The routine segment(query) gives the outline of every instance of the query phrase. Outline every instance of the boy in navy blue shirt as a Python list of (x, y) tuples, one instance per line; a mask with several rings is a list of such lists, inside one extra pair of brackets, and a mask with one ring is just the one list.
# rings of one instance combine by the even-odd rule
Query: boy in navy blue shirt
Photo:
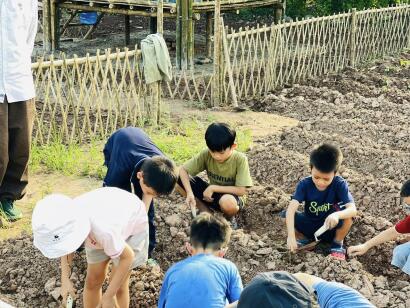
[(187, 244), (187, 249), (192, 256), (173, 265), (167, 272), (164, 279), (160, 294), (158, 308), (177, 308), (188, 307), (192, 308), (225, 307), (227, 302), (232, 303), (236, 302), (239, 298), (243, 288), (242, 283), (237, 267), (231, 262), (223, 258), (230, 239), (231, 229), (229, 223), (221, 216), (203, 212), (192, 221), (190, 236), (190, 244)]
[[(336, 174), (341, 164), (343, 157), (342, 153), (338, 147), (330, 144), (324, 144), (312, 151), (310, 158), (311, 176), (302, 179), (298, 184), (295, 192), (286, 212), (286, 221), (288, 236), (287, 241), (287, 245), (291, 252), (295, 252), (298, 247), (304, 246), (315, 240), (315, 232), (323, 226), (328, 230), (319, 237), (322, 241), (331, 243), (330, 253), (334, 257), (340, 259), (345, 260), (346, 251), (343, 245), (343, 242), (351, 227), (353, 222), (352, 218), (356, 216), (357, 212), (353, 198), (349, 190), (346, 180)], [(300, 214), (297, 210), (302, 203), (304, 203), (304, 212)]]
[(106, 144), (103, 151), (105, 159), (104, 165), (108, 168), (103, 185), (120, 188), (129, 192), (133, 189), (135, 194), (143, 201), (147, 208), (149, 223), (149, 257), (151, 258), (152, 252), (156, 243), (154, 219), (155, 217), (153, 199), (159, 195), (165, 195), (169, 194), (173, 191), (178, 177), (175, 165), (172, 161), (165, 157), (161, 151), (141, 129), (134, 127), (126, 127), (118, 130), (111, 135)]

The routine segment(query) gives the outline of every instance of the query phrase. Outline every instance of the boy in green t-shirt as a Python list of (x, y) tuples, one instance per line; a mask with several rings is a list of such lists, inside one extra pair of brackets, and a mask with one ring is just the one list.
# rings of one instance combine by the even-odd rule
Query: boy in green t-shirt
[[(183, 165), (180, 169), (179, 175), (180, 175), (179, 185), (185, 190), (187, 203), (191, 208), (193, 215), (196, 216), (196, 204), (202, 210), (206, 210), (211, 209), (220, 211), (228, 217), (233, 217), (244, 205), (246, 197), (247, 188), (252, 186), (252, 180), (250, 175), (248, 161), (246, 155), (237, 151), (236, 152), (237, 144), (235, 144), (236, 132), (228, 124), (222, 123), (213, 123), (207, 129), (205, 135), (206, 144), (208, 148), (202, 151)], [(196, 175), (205, 170), (206, 170), (210, 183), (208, 183)]]

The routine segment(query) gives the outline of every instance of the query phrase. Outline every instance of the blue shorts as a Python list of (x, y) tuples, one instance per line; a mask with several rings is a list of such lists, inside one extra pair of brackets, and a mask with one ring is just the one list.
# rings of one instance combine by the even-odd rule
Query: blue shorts
[[(320, 219), (320, 220), (311, 217), (302, 212), (295, 212), (295, 223), (294, 221), (296, 231), (304, 235), (308, 240), (314, 240), (314, 233), (321, 227), (322, 227), (325, 221)], [(339, 220), (338, 225), (334, 228), (325, 232), (319, 237), (322, 241), (331, 243), (334, 239), (336, 234), (336, 230), (343, 226), (344, 220)], [(286, 218), (286, 209), (280, 213), (282, 218)]]
[(410, 275), (410, 242), (407, 242), (407, 243), (399, 245), (393, 250), (393, 256), (391, 264), (402, 269), (402, 271), (409, 275)]

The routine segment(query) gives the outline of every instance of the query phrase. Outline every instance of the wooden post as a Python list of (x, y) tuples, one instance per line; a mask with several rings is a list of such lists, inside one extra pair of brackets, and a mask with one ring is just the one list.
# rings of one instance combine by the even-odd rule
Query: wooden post
[(43, 21), (42, 19), (43, 27), (43, 48), (46, 53), (51, 52), (52, 48), (51, 32), (50, 15), (50, 0), (43, 0), (42, 4), (43, 4), (42, 12), (43, 16), (42, 15)]
[(182, 33), (181, 28), (182, 30), (182, 14), (181, 10), (182, 6), (182, 1), (185, 1), (183, 0), (176, 0), (176, 8), (177, 12), (176, 23), (176, 67), (179, 71), (182, 67), (181, 62), (182, 54), (181, 56), (182, 45)]
[(128, 15), (123, 15), (125, 16), (124, 21), (125, 19), (125, 44), (126, 46), (130, 45), (130, 16)]
[(274, 6), (274, 23), (276, 24), (280, 23), (283, 18), (283, 5), (281, 4)]
[(226, 64), (226, 70), (228, 73), (229, 81), (229, 85), (231, 92), (233, 107), (238, 107), (238, 102), (236, 92), (236, 90), (233, 78), (233, 74), (231, 66), (231, 61), (228, 49), (228, 43), (225, 29), (223, 19), (221, 16), (220, 21), (220, 22), (222, 33), (223, 46), (225, 62)]
[(194, 67), (194, 23), (193, 4), (193, 0), (187, 0), (187, 53), (187, 68), (189, 69), (193, 69)]
[(50, 15), (51, 35), (51, 49), (54, 51), (58, 49), (59, 49), (60, 39), (60, 11), (58, 3), (58, 0), (50, 0)]
[(212, 106), (219, 106), (221, 101), (220, 93), (221, 83), (221, 79), (220, 81), (221, 75), (221, 40), (220, 9), (220, 0), (215, 0), (214, 24), (214, 67), (213, 74), (212, 101)]
[(212, 31), (213, 27), (212, 20), (213, 16), (212, 12), (207, 12), (206, 15), (206, 55), (208, 58), (212, 58)]
[(351, 14), (351, 22), (350, 41), (350, 58), (349, 56), (350, 61), (350, 65), (351, 67), (355, 67), (356, 47), (356, 39), (357, 23), (357, 19), (356, 10), (357, 9), (353, 8)]
[[(161, 86), (162, 82), (158, 81), (156, 84), (157, 89), (156, 92), (156, 106), (157, 104), (156, 113), (156, 124), (158, 125), (160, 124), (161, 116), (161, 106), (162, 100), (161, 96), (162, 96)], [(157, 17), (157, 32), (163, 34), (164, 31), (163, 26), (163, 0), (158, 0)]]
[(188, 64), (187, 63), (188, 45), (187, 47), (188, 39), (188, 1), (190, 0), (182, 0), (181, 3), (182, 3), (181, 10), (181, 29), (182, 33), (181, 38), (181, 69), (183, 70), (187, 69)]
[(163, 34), (163, 0), (158, 0), (157, 17), (157, 32)]

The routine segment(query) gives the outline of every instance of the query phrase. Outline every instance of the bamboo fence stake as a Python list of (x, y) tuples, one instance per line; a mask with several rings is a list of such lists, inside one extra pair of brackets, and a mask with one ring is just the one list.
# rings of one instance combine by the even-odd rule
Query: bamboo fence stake
[(225, 32), (224, 22), (222, 17), (220, 17), (221, 28), (223, 32), (222, 34), (223, 38), (223, 47), (225, 58), (226, 68), (228, 73), (229, 81), (229, 86), (231, 90), (231, 94), (234, 107), (238, 107), (238, 103), (237, 98), (235, 85), (233, 79), (233, 75), (231, 67), (231, 60), (228, 51), (228, 44), (226, 36), (226, 30)]
[(215, 0), (214, 24), (214, 62), (213, 79), (214, 81), (212, 91), (212, 106), (219, 106), (221, 102), (220, 97), (221, 93), (220, 92), (221, 82), (220, 78), (221, 70), (221, 56), (220, 58), (221, 50), (221, 39), (220, 10), (221, 0)]
[(350, 62), (350, 66), (355, 67), (356, 45), (356, 41), (357, 21), (356, 10), (357, 9), (353, 8), (351, 14), (351, 28), (350, 41), (350, 58), (349, 56)]

